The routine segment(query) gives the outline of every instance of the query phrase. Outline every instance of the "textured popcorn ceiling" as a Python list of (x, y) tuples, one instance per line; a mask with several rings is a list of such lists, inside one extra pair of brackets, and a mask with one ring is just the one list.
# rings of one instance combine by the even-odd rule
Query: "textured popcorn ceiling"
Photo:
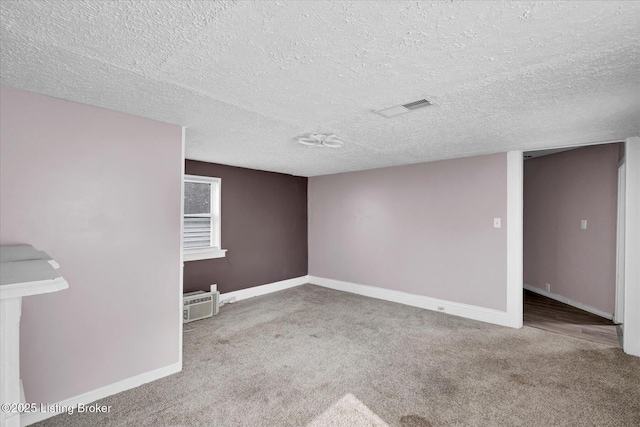
[[(1, 84), (186, 126), (186, 158), (309, 176), (520, 149), (525, 150), (616, 140), (640, 134), (640, 3), (635, 1), (405, 2), (356, 2), (98, 1), (1, 1)], [(340, 149), (301, 146), (292, 138), (308, 132), (334, 133), (350, 142)], [(425, 98), (434, 100), (436, 105), (386, 120), (371, 111)]]

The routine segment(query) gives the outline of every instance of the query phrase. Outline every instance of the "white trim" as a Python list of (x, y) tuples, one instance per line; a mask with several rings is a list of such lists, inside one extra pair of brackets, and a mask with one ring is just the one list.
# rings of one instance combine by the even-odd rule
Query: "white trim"
[[(2, 404), (9, 403), (19, 403), (21, 398), (20, 379), (20, 323), (22, 300), (21, 296), (16, 298), (0, 299), (0, 396)], [(3, 411), (0, 412), (0, 427), (7, 427), (19, 425), (20, 414), (13, 412)]]
[(437, 299), (435, 298), (382, 288), (314, 276), (308, 276), (309, 283), (323, 287), (393, 302), (426, 309), (484, 322), (505, 326), (511, 326), (508, 317), (507, 312), (455, 302)]
[(623, 157), (619, 160), (618, 164), (618, 168), (619, 168), (625, 164), (625, 158), (623, 154)]
[(245, 289), (224, 293), (220, 295), (220, 301), (223, 302), (234, 298), (237, 301), (275, 292), (309, 283), (309, 276), (300, 276), (300, 277), (288, 279)]
[(626, 167), (623, 159), (619, 162), (617, 174), (618, 175), (617, 198), (617, 216), (616, 239), (616, 271), (615, 294), (614, 322), (618, 324), (622, 323), (624, 318), (624, 265), (625, 259), (624, 255), (625, 243), (625, 191), (626, 185), (625, 181), (626, 175)]
[(607, 319), (612, 321), (613, 317), (613, 314), (598, 309), (563, 296), (553, 293), (547, 291), (531, 285), (524, 283), (523, 288), (532, 292), (542, 295), (546, 297), (563, 303), (582, 310)]
[(623, 348), (626, 353), (640, 357), (640, 136), (627, 138), (625, 144), (626, 185), (625, 198), (625, 262), (624, 321)]
[(58, 277), (54, 279), (47, 279), (28, 282), (24, 282), (2, 285), (0, 288), (0, 299), (5, 299), (16, 298), (55, 292), (69, 288), (68, 282), (62, 277)]
[(227, 249), (210, 248), (205, 249), (189, 249), (183, 251), (183, 261), (190, 261), (207, 259), (222, 258), (226, 256)]
[[(180, 362), (178, 362), (158, 369), (134, 376), (126, 379), (82, 394), (62, 401), (57, 403), (61, 407), (77, 407), (78, 404), (88, 404), (98, 400), (139, 386), (181, 371), (182, 367)], [(27, 426), (52, 417), (63, 412), (35, 412), (22, 414), (21, 419), (21, 426)]]
[(186, 128), (182, 125), (181, 132), (181, 179), (180, 186), (181, 190), (179, 219), (180, 223), (179, 250), (180, 267), (179, 276), (179, 281), (176, 301), (178, 305), (178, 317), (177, 321), (179, 326), (178, 329), (178, 358), (179, 370), (182, 370), (183, 354), (183, 320), (182, 316), (183, 314), (184, 264), (183, 242), (184, 226), (184, 220), (183, 216), (184, 212), (184, 185), (185, 163), (185, 152)]
[(219, 183), (221, 182), (221, 178), (216, 177), (212, 177), (204, 175), (197, 175), (185, 174), (184, 176), (184, 180), (187, 181), (201, 183), (207, 183), (212, 184)]
[(523, 326), (523, 218), (523, 151), (509, 151), (507, 155), (507, 268), (506, 276), (507, 282), (506, 288), (507, 302), (507, 322), (510, 327), (519, 328)]
[(226, 250), (221, 250), (221, 188), (222, 179), (215, 177), (196, 175), (186, 175), (183, 170), (183, 204), (184, 202), (184, 182), (206, 183), (210, 185), (211, 195), (210, 212), (207, 214), (184, 214), (184, 205), (181, 215), (184, 223), (184, 218), (191, 217), (209, 217), (211, 221), (210, 233), (211, 237), (209, 248), (197, 248), (185, 250), (185, 261), (207, 259), (224, 257)]
[(625, 140), (617, 139), (615, 140), (609, 140), (593, 142), (583, 143), (572, 143), (568, 145), (564, 144), (560, 145), (551, 146), (543, 148), (540, 147), (527, 149), (522, 150), (522, 152), (530, 152), (551, 150), (567, 148), (577, 148), (589, 146), (601, 145), (617, 143), (623, 142)]

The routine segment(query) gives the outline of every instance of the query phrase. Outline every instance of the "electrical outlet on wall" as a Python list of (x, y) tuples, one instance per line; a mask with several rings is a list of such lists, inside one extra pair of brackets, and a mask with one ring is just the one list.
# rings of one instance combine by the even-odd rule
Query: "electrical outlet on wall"
[(548, 292), (552, 291), (551, 290), (551, 285), (548, 283), (546, 283), (545, 286), (545, 290)]

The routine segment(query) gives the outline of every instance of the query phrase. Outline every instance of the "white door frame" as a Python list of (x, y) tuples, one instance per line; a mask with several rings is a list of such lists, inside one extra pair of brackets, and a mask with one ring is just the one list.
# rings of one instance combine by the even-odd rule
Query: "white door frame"
[(623, 347), (625, 352), (632, 355), (640, 356), (640, 137), (626, 138), (625, 147), (625, 220), (624, 276), (625, 280), (624, 293), (624, 318)]
[[(625, 139), (625, 178), (624, 235), (625, 239), (624, 248), (624, 320), (623, 348), (626, 353), (640, 357), (640, 136), (636, 136)], [(508, 316), (512, 319), (512, 327), (521, 327), (522, 323), (516, 323), (515, 318), (518, 314), (522, 317), (523, 301), (517, 302), (518, 293), (521, 295), (523, 285), (522, 278), (523, 260), (522, 255), (522, 218), (516, 214), (515, 222), (511, 227), (519, 225), (519, 232), (514, 233), (511, 244), (518, 247), (516, 256), (508, 256), (507, 263), (508, 278), (507, 283)], [(521, 174), (515, 172), (522, 161), (522, 151), (514, 151), (508, 153), (508, 169), (512, 169), (513, 173), (508, 173), (507, 181), (507, 204), (517, 206), (522, 203), (524, 187)], [(597, 143), (583, 145), (595, 145), (620, 141), (604, 141)], [(519, 154), (520, 162), (515, 161)]]
[(626, 180), (626, 169), (625, 160), (624, 158), (619, 162), (618, 169), (617, 218), (616, 251), (616, 276), (615, 299), (615, 305), (613, 321), (618, 324), (623, 323), (624, 315), (624, 289), (625, 283), (624, 276), (625, 254), (624, 248), (625, 246), (625, 202)]

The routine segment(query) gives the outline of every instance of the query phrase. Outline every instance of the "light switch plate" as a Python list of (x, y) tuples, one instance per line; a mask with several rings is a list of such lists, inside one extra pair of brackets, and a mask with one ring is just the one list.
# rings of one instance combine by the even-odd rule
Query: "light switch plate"
[(494, 220), (493, 224), (494, 228), (501, 228), (501, 218), (494, 218)]
[(587, 220), (581, 220), (580, 227), (582, 230), (586, 230), (587, 228)]

